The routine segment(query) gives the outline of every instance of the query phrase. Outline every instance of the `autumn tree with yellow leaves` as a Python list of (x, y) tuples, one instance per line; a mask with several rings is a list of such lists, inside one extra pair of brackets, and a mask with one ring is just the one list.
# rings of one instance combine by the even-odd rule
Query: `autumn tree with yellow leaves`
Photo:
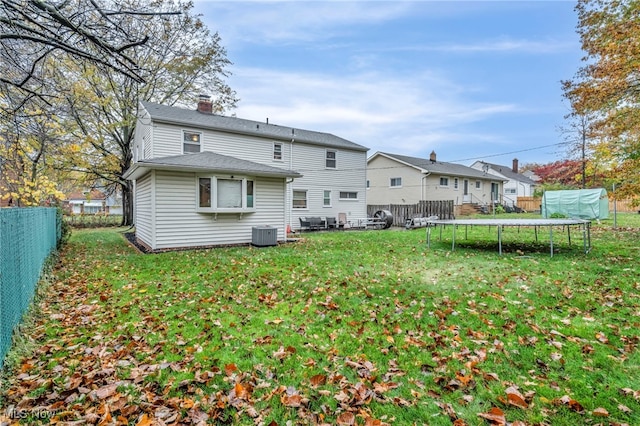
[(579, 21), (578, 30), (585, 54), (584, 63), (573, 79), (563, 82), (564, 95), (570, 102), (575, 115), (587, 114), (594, 118), (592, 129), (598, 142), (593, 145), (592, 162), (607, 175), (609, 181), (617, 184), (618, 196), (637, 197), (640, 193), (640, 177), (637, 171), (640, 170), (640, 1), (579, 0), (576, 7)]
[[(28, 111), (35, 102), (48, 112), (43, 117), (53, 116), (63, 135), (51, 143), (43, 144), (38, 176), (49, 178), (48, 185), (68, 181), (69, 176), (79, 180), (86, 186), (98, 185), (123, 195), (123, 225), (133, 224), (132, 184), (121, 176), (132, 164), (131, 142), (134, 136), (139, 100), (153, 101), (169, 105), (193, 105), (201, 92), (212, 95), (216, 113), (234, 107), (237, 100), (234, 93), (226, 83), (228, 60), (217, 33), (212, 33), (193, 12), (191, 3), (175, 3), (171, 0), (125, 0), (115, 3), (78, 2), (60, 4), (58, 9), (38, 10), (38, 5), (50, 5), (47, 1), (27, 2), (28, 7), (20, 9), (16, 0), (0, 0), (0, 11), (6, 12), (6, 16), (0, 19), (0, 57), (9, 59), (0, 62), (0, 111), (9, 123), (16, 116), (34, 118)], [(26, 192), (29, 185), (21, 180), (30, 176), (26, 168), (20, 169), (19, 164), (29, 165), (32, 155), (17, 147), (24, 146), (29, 128), (23, 124), (20, 138), (5, 138), (5, 151), (22, 152), (23, 160), (13, 162), (15, 171), (4, 173), (15, 177), (12, 194), (21, 186)], [(66, 21), (69, 26), (54, 23), (62, 14), (74, 17)], [(24, 26), (22, 21), (32, 22), (36, 18), (42, 21), (42, 26)], [(41, 52), (41, 55), (19, 55), (15, 52)], [(46, 34), (34, 41), (33, 34), (41, 30)], [(33, 186), (43, 189), (42, 178)], [(49, 40), (43, 36), (50, 33), (54, 35)], [(92, 42), (74, 42), (87, 38)]]
[[(22, 105), (10, 119), (0, 120), (0, 198), (7, 204), (14, 206), (27, 206), (50, 205), (55, 204), (63, 198), (63, 194), (58, 188), (57, 180), (59, 176), (55, 171), (54, 164), (59, 156), (59, 150), (63, 146), (61, 142), (65, 134), (57, 116), (47, 109), (43, 109), (36, 99), (32, 99), (27, 103)], [(1, 92), (0, 98), (6, 107), (12, 100), (9, 92)]]
[[(123, 225), (133, 224), (133, 204), (132, 183), (121, 178), (131, 165), (132, 155), (132, 141), (134, 136), (139, 102), (143, 100), (156, 102), (168, 105), (194, 105), (199, 94), (207, 93), (213, 96), (215, 112), (234, 107), (237, 100), (234, 93), (225, 82), (226, 68), (230, 63), (217, 33), (211, 33), (199, 18), (192, 13), (192, 4), (174, 5), (170, 0), (154, 2), (155, 7), (181, 13), (163, 17), (159, 20), (151, 15), (148, 19), (133, 19), (126, 15), (120, 16), (118, 26), (131, 33), (144, 33), (148, 38), (146, 45), (134, 48), (128, 54), (138, 64), (144, 83), (112, 69), (75, 61), (67, 61), (60, 71), (59, 78), (73, 81), (65, 95), (66, 108), (69, 112), (71, 141), (82, 144), (83, 148), (74, 154), (74, 160), (68, 163), (74, 172), (90, 176), (111, 188), (117, 188), (123, 197)], [(134, 10), (147, 8), (148, 0), (123, 0), (121, 6)]]

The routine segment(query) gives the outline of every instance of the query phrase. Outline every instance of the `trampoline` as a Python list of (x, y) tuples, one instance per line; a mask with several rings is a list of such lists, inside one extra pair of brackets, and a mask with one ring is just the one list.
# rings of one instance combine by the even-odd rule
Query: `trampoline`
[(448, 225), (452, 225), (452, 251), (455, 250), (456, 228), (465, 225), (465, 239), (468, 226), (497, 226), (498, 246), (499, 254), (502, 255), (502, 227), (534, 227), (536, 242), (538, 238), (538, 229), (544, 227), (549, 227), (550, 254), (553, 258), (553, 227), (563, 226), (563, 231), (566, 226), (570, 246), (571, 244), (571, 228), (576, 227), (582, 231), (583, 248), (586, 255), (591, 249), (590, 221), (581, 219), (454, 219), (452, 220), (429, 220), (427, 230), (427, 245), (430, 249), (431, 235), (432, 229), (438, 225), (440, 229), (440, 240), (442, 240), (442, 229)]

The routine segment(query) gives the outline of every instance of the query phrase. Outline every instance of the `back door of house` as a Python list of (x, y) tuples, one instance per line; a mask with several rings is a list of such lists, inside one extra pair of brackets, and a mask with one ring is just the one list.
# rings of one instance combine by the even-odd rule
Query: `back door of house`
[(463, 203), (468, 203), (471, 201), (469, 191), (469, 181), (468, 179), (464, 179), (463, 182)]

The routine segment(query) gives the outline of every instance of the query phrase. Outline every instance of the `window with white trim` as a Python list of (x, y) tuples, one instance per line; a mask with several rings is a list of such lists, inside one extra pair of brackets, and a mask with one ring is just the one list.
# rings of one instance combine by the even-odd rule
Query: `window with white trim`
[(457, 190), (459, 186), (459, 180), (458, 178), (454, 178), (454, 189), (456, 189)]
[(198, 176), (198, 197), (197, 210), (204, 212), (249, 212), (254, 211), (255, 204), (254, 195), (254, 180), (247, 178), (208, 176)]
[(449, 186), (449, 178), (447, 177), (440, 177), (439, 181), (439, 185), (441, 186), (445, 186), (445, 187)]
[(482, 182), (480, 181), (475, 181), (475, 188), (477, 189), (481, 189), (482, 187)]
[(307, 190), (293, 190), (293, 208), (300, 209), (305, 209), (308, 207), (307, 200)]
[(340, 191), (339, 196), (340, 200), (357, 200), (358, 198), (358, 194), (357, 192), (347, 191)]
[(515, 188), (505, 188), (505, 194), (517, 194), (517, 189)]
[(390, 178), (390, 187), (402, 187), (402, 178), (398, 177), (396, 178)]
[(184, 131), (183, 134), (183, 153), (197, 153), (201, 152), (201, 133)]
[(337, 165), (337, 152), (333, 150), (326, 150), (326, 154), (325, 165), (326, 168), (331, 168), (335, 169)]
[(370, 180), (366, 180), (366, 189), (370, 189)]
[(280, 143), (274, 143), (273, 146), (273, 159), (278, 161), (282, 161), (283, 160), (282, 151), (282, 144)]
[(323, 195), (323, 206), (326, 207), (331, 207), (331, 191), (329, 190), (324, 190)]

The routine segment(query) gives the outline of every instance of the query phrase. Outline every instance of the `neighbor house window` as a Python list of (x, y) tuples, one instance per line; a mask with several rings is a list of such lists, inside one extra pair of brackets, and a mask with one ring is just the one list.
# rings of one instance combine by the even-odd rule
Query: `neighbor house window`
[(323, 201), (323, 206), (326, 207), (331, 207), (331, 191), (329, 190), (324, 190)]
[(481, 189), (482, 187), (482, 182), (480, 181), (476, 181), (475, 184), (475, 188), (477, 189)]
[(507, 188), (506, 190), (505, 188), (505, 193), (508, 194), (516, 194), (517, 192), (516, 188)]
[(201, 134), (194, 132), (189, 132), (185, 131), (183, 134), (183, 153), (197, 153), (201, 152)]
[(459, 182), (458, 178), (454, 178), (454, 189), (456, 189), (457, 190), (459, 186)]
[(282, 144), (280, 143), (274, 143), (273, 148), (273, 159), (276, 160), (280, 161), (283, 159), (282, 154)]
[(293, 208), (304, 209), (308, 208), (307, 207), (307, 191), (305, 190), (293, 190)]
[(370, 187), (370, 181), (368, 180), (366, 180), (366, 189), (369, 189)]
[(401, 187), (402, 185), (402, 178), (398, 178), (391, 178), (390, 181), (390, 187)]
[(354, 200), (358, 199), (358, 192), (342, 191), (339, 194), (339, 198), (342, 200)]
[(201, 211), (230, 212), (235, 212), (252, 211), (254, 208), (254, 181), (246, 178), (233, 178), (212, 176), (198, 177), (198, 206)]
[(325, 164), (326, 168), (336, 168), (336, 151), (327, 150), (326, 153), (326, 160)]
[(449, 186), (449, 181), (448, 177), (440, 177), (439, 185), (442, 186)]

